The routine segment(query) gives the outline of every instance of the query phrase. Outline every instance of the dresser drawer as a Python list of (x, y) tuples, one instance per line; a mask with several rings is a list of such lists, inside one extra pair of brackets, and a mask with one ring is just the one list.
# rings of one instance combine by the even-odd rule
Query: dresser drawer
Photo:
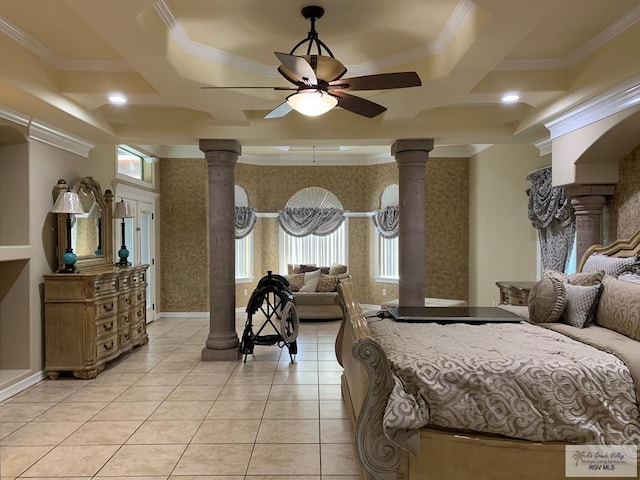
[(128, 275), (124, 275), (119, 277), (118, 282), (118, 289), (120, 292), (128, 290), (131, 286), (131, 277)]
[(96, 338), (105, 337), (110, 337), (119, 330), (118, 322), (118, 318), (114, 315), (108, 317), (104, 317), (95, 323), (96, 327)]
[(146, 331), (146, 324), (144, 320), (140, 321), (140, 322), (132, 324), (131, 332), (130, 336), (130, 340), (132, 343), (136, 343), (140, 337), (144, 336)]
[(135, 290), (131, 295), (132, 299), (132, 304), (135, 305), (142, 304), (146, 303), (146, 290), (142, 288)]
[(96, 342), (96, 359), (99, 360), (113, 355), (117, 355), (118, 351), (118, 338), (117, 331), (111, 336), (100, 340)]
[(118, 301), (117, 297), (113, 297), (104, 299), (97, 300), (95, 306), (96, 310), (96, 317), (101, 317), (108, 316), (116, 314), (118, 310), (117, 305)]
[(123, 311), (129, 309), (132, 303), (131, 295), (129, 293), (125, 293), (120, 295), (119, 298), (118, 306), (119, 310)]
[(121, 350), (125, 350), (131, 348), (130, 343), (131, 333), (128, 331), (125, 333), (120, 332), (118, 337), (119, 341), (119, 349)]
[(106, 279), (99, 279), (94, 282), (94, 293), (96, 297), (104, 296), (107, 295), (116, 294), (118, 289), (118, 281), (114, 278), (108, 278)]

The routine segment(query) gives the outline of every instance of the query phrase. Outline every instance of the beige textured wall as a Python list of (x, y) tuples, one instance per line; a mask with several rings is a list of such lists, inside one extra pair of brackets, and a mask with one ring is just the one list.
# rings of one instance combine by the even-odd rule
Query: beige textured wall
[(610, 213), (610, 242), (619, 239), (626, 239), (630, 237), (640, 230), (640, 145), (633, 150), (622, 160), (618, 163), (619, 177), (619, 182), (616, 186), (613, 198), (609, 203)]
[[(162, 159), (160, 163), (160, 199), (162, 251), (161, 312), (208, 311), (206, 204), (206, 165), (203, 159)], [(468, 299), (468, 159), (430, 159), (427, 164), (427, 195), (426, 242), (428, 250), (426, 262), (427, 296)], [(346, 211), (363, 212), (378, 208), (379, 195), (388, 184), (397, 183), (397, 167), (395, 163), (367, 166), (326, 167), (320, 166), (299, 167), (263, 166), (237, 163), (235, 171), (235, 182), (244, 188), (249, 198), (249, 205), (257, 208), (259, 212), (276, 212), (284, 207), (288, 199), (300, 189), (311, 186), (323, 187), (337, 195)], [(387, 299), (397, 298), (397, 285), (374, 283), (370, 247), (373, 230), (370, 218), (349, 218), (349, 270), (354, 279), (360, 301), (377, 304)], [(276, 218), (259, 218), (254, 233), (254, 276), (256, 281), (269, 270), (278, 271), (278, 224)], [(244, 306), (255, 285), (243, 283), (236, 286), (236, 306)], [(381, 296), (383, 286), (388, 289), (386, 299)], [(242, 295), (247, 288), (248, 296)]]
[(499, 292), (494, 282), (508, 280), (535, 280), (537, 275), (536, 252), (536, 232), (529, 222), (527, 215), (528, 198), (524, 192), (530, 185), (526, 178), (529, 172), (550, 164), (550, 160), (541, 158), (537, 149), (530, 145), (496, 145), (472, 157), (470, 169), (470, 261), (469, 266), (470, 282), (470, 304), (478, 306), (491, 306), (498, 302)]

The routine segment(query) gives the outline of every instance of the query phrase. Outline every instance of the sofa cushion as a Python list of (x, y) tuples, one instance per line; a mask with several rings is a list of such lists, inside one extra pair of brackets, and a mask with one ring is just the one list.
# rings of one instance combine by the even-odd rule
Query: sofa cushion
[(583, 272), (571, 274), (567, 274), (552, 270), (545, 270), (543, 273), (543, 278), (551, 277), (556, 278), (564, 283), (568, 283), (572, 285), (578, 285), (587, 286), (600, 284), (605, 273), (603, 270), (600, 270), (592, 272)]
[(564, 311), (561, 318), (561, 321), (578, 328), (585, 328), (594, 320), (597, 309), (599, 297), (602, 290), (602, 285), (600, 284), (590, 286), (574, 285), (568, 283), (564, 284), (566, 291), (566, 301)]
[(294, 296), (295, 298), (296, 306), (305, 305), (335, 305), (335, 299), (337, 295), (337, 292), (296, 292)]
[(304, 282), (303, 286), (298, 290), (301, 292), (315, 292), (320, 278), (321, 273), (320, 269), (304, 273)]
[(592, 272), (602, 270), (607, 274), (616, 277), (622, 273), (631, 269), (633, 265), (638, 263), (638, 257), (627, 257), (623, 258), (613, 257), (597, 253), (590, 255), (583, 266), (582, 272)]
[(566, 290), (564, 284), (559, 279), (552, 277), (546, 277), (535, 283), (530, 292), (528, 308), (529, 310), (529, 320), (533, 323), (541, 323), (556, 322), (562, 314), (565, 307), (566, 297)]
[(640, 285), (616, 279), (610, 276), (606, 276), (603, 280), (603, 291), (599, 303), (596, 316), (596, 324), (622, 334), (637, 341), (640, 341)]
[(333, 292), (337, 291), (338, 279), (336, 275), (331, 275), (321, 274), (316, 290), (318, 292)]
[(296, 292), (300, 290), (300, 289), (304, 284), (304, 274), (300, 273), (296, 273), (298, 274), (291, 274), (286, 277), (289, 282), (289, 287), (292, 292)]
[(347, 266), (345, 265), (335, 263), (330, 266), (328, 274), (331, 275), (338, 275), (347, 273)]

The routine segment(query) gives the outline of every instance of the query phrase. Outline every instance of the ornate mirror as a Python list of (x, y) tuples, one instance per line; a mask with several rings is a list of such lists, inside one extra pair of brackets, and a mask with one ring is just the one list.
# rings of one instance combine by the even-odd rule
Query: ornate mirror
[[(71, 245), (77, 257), (76, 266), (79, 270), (110, 265), (113, 263), (112, 227), (112, 205), (113, 195), (109, 189), (103, 193), (99, 183), (91, 177), (85, 177), (75, 182), (69, 190), (77, 193), (84, 213), (72, 215)], [(58, 235), (57, 258), (58, 268), (62, 268), (62, 254), (67, 244), (66, 214), (58, 214)], [(67, 190), (68, 186), (64, 180), (59, 180), (53, 191), (54, 202), (60, 192)]]

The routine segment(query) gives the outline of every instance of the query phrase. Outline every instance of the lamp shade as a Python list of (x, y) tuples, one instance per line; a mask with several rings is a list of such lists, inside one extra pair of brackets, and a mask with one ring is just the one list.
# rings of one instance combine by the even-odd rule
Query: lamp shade
[(317, 116), (325, 113), (334, 108), (338, 102), (337, 98), (321, 90), (313, 89), (309, 89), (305, 90), (301, 90), (298, 92), (287, 97), (287, 102), (293, 109), (306, 116)]
[(133, 212), (128, 203), (122, 200), (116, 204), (114, 218), (130, 218), (134, 217)]
[(58, 196), (51, 212), (54, 213), (58, 213), (81, 214), (85, 213), (80, 201), (78, 194), (74, 192), (66, 191), (68, 192), (61, 192)]

